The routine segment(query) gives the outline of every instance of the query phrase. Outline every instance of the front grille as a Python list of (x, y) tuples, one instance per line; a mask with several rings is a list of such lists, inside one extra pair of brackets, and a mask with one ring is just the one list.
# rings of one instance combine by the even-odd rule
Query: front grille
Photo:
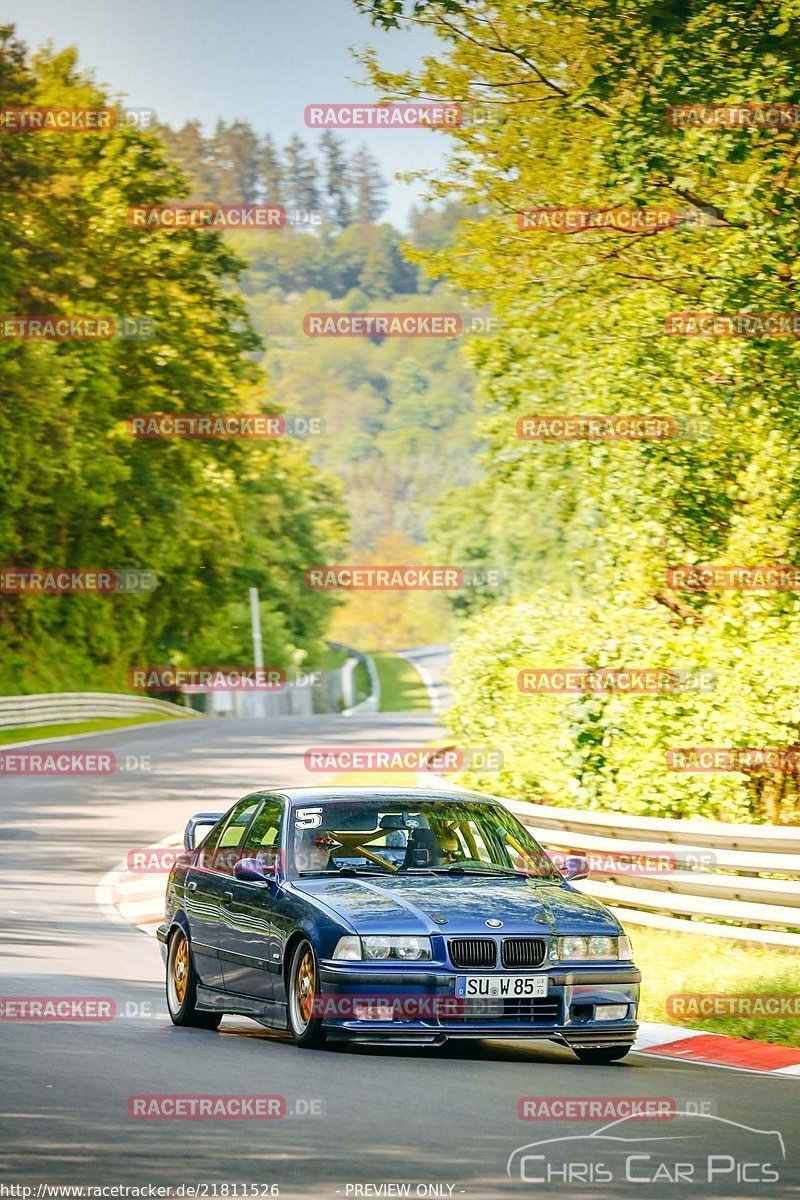
[(454, 1013), (443, 1016), (443, 1024), (448, 1021), (481, 1023), (495, 1021), (537, 1025), (542, 1024), (558, 1024), (561, 1018), (561, 1003), (558, 997), (541, 998), (506, 999), (498, 998), (471, 998), (458, 1001), (459, 1009)]
[(546, 953), (546, 944), (544, 939), (534, 938), (507, 938), (502, 942), (501, 955), (503, 967), (510, 969), (522, 967), (535, 967), (544, 964)]
[(493, 968), (496, 964), (496, 944), (491, 938), (464, 938), (450, 940), (448, 944), (450, 956), (453, 965), (459, 968)]

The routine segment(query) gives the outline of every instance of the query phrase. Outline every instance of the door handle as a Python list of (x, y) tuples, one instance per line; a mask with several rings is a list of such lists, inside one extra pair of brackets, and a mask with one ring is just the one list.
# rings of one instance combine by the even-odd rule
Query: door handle
[(232, 901), (233, 897), (232, 891), (224, 891), (223, 896), (224, 900), (228, 901)]
[(187, 884), (187, 889), (192, 891), (196, 890), (197, 885), (196, 881), (189, 881)]

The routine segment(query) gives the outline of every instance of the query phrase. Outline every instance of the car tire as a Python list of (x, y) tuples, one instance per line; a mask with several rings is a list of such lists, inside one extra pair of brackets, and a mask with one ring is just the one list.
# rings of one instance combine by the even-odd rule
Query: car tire
[(633, 1043), (623, 1045), (591, 1047), (579, 1049), (573, 1047), (573, 1051), (581, 1062), (585, 1064), (601, 1065), (619, 1060), (625, 1057), (632, 1050)]
[(177, 1026), (209, 1029), (216, 1029), (219, 1025), (222, 1017), (221, 1013), (200, 1011), (197, 1007), (197, 975), (193, 962), (189, 941), (183, 929), (177, 927), (171, 935), (168, 946), (166, 984), (167, 1005), (171, 1021)]
[(295, 948), (290, 961), (287, 983), (287, 1007), (290, 1032), (296, 1045), (302, 1048), (319, 1048), (325, 1044), (326, 1037), (321, 1018), (313, 1016), (313, 1004), (319, 981), (317, 957), (313, 947), (307, 939), (303, 939)]

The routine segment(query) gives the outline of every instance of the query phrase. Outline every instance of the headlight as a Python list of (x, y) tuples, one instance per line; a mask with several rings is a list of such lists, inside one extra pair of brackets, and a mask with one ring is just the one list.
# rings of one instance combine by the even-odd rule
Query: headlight
[(360, 961), (362, 957), (360, 939), (356, 936), (343, 936), (338, 942), (333, 954), (333, 960)]
[(360, 938), (351, 935), (342, 937), (334, 950), (333, 959), (349, 961), (428, 961), (432, 959), (431, 943), (429, 937), (403, 936), (368, 936)]
[(606, 959), (618, 957), (617, 950), (617, 939), (603, 936), (596, 936), (588, 939), (588, 957)]
[(388, 938), (384, 937), (377, 936), (366, 939), (362, 939), (362, 953), (365, 958), (384, 960), (390, 957), (391, 949), (391, 945)]
[(587, 954), (587, 939), (582, 937), (574, 936), (564, 937), (559, 939), (559, 957), (565, 959), (570, 959), (585, 958)]
[(559, 939), (559, 958), (565, 960), (590, 960), (601, 961), (617, 960), (621, 958), (627, 959), (631, 958), (630, 945), (627, 937), (591, 936), (567, 936)]

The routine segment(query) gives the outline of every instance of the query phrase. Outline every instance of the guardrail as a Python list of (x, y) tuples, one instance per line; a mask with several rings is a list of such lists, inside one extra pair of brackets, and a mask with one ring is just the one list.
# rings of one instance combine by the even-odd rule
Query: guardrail
[[(770, 826), (747, 826), (706, 821), (638, 817), (611, 812), (559, 809), (550, 806), (510, 801), (505, 804), (547, 849), (587, 855), (594, 875), (575, 886), (608, 904), (621, 920), (654, 927), (785, 947), (800, 948), (800, 830)], [(646, 868), (640, 872), (636, 862), (644, 862)], [(666, 868), (659, 869), (659, 856)]]
[[(548, 851), (583, 855), (589, 859), (591, 877), (574, 885), (607, 904), (621, 921), (664, 929), (789, 948), (800, 948), (800, 828), (730, 824), (702, 820), (641, 817), (607, 811), (569, 809), (513, 800), (502, 801)], [(642, 870), (636, 867), (637, 860), (645, 862)]]
[(15, 696), (0, 696), (0, 729), (21, 728), (60, 724), (73, 724), (91, 720), (151, 714), (168, 715), (176, 717), (195, 717), (199, 715), (190, 709), (169, 702), (148, 697), (125, 694), (79, 692), (75, 693), (51, 693)]
[(370, 694), (366, 699), (346, 710), (344, 715), (350, 715), (359, 711), (376, 712), (380, 711), (381, 689), (379, 676), (376, 665), (372, 657), (363, 652), (341, 643), (329, 641), (328, 645), (333, 649), (343, 651), (352, 659), (362, 662), (366, 667), (370, 681)]

